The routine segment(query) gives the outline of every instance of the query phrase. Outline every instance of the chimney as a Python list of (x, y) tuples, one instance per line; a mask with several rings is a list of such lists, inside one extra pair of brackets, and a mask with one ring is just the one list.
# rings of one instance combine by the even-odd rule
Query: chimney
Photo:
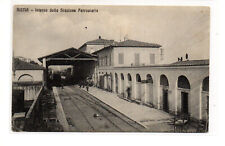
[(101, 36), (99, 36), (99, 39), (101, 39)]

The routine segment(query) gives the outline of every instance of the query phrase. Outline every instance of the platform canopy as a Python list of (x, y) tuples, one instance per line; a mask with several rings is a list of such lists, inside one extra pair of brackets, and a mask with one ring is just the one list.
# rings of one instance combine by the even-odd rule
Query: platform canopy
[(38, 58), (38, 59), (42, 64), (44, 59), (46, 60), (46, 64), (49, 66), (50, 65), (72, 65), (77, 62), (82, 62), (93, 61), (97, 61), (97, 57), (96, 55), (87, 53), (74, 48), (71, 48), (61, 51), (48, 55)]

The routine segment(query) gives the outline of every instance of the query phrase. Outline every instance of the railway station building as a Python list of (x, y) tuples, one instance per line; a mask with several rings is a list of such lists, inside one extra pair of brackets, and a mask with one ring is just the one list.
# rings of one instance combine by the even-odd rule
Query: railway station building
[[(98, 61), (95, 67), (95, 71), (93, 75), (94, 84), (100, 88), (118, 94), (118, 96), (129, 100), (133, 100), (139, 103), (148, 105), (167, 112), (177, 114), (181, 113), (188, 114), (194, 120), (200, 120), (207, 121), (208, 119), (209, 82), (209, 60), (188, 60), (180, 61), (169, 64), (162, 64), (164, 57), (164, 50), (160, 44), (149, 43), (132, 40), (126, 40), (121, 42), (114, 42), (106, 45), (102, 48), (92, 53), (98, 56)], [(85, 51), (90, 52), (90, 49)]]

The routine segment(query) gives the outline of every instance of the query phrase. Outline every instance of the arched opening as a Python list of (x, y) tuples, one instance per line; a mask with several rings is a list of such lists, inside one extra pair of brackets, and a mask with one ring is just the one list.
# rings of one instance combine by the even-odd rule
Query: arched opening
[(33, 77), (29, 74), (25, 74), (21, 75), (18, 79), (18, 81), (25, 82), (32, 82), (33, 81)]
[(141, 78), (139, 74), (136, 74), (136, 100), (141, 100), (141, 92), (142, 94), (141, 89)]
[(99, 88), (104, 89), (104, 76), (102, 72), (99, 76)]
[(109, 78), (109, 84), (110, 88), (109, 86), (109, 91), (112, 92), (113, 84), (113, 80), (112, 73), (110, 73)]
[(132, 93), (132, 78), (130, 74), (128, 72), (127, 76), (128, 82), (128, 86), (126, 90), (127, 90), (127, 98), (130, 99), (131, 99)]
[(160, 78), (160, 85), (165, 86), (163, 87), (168, 88), (169, 87), (169, 83), (167, 77), (165, 75), (161, 75)]
[(165, 75), (161, 75), (160, 78), (160, 83), (162, 98), (162, 108), (165, 112), (169, 112), (169, 106), (168, 95), (169, 83), (167, 77)]
[(149, 74), (147, 74), (146, 79), (147, 84), (148, 83), (152, 83), (153, 85), (153, 80), (151, 75)]
[(116, 93), (118, 93), (118, 76), (116, 72), (115, 74), (115, 85)]
[(130, 74), (128, 72), (128, 81), (132, 81), (132, 78)]
[[(189, 99), (190, 84), (188, 80), (185, 76), (182, 75), (178, 77), (178, 84), (177, 82), (178, 90), (179, 95), (180, 93), (180, 98), (177, 99), (179, 99), (178, 106), (179, 107), (180, 107), (180, 112), (184, 114), (188, 114), (189, 112), (189, 102), (188, 97)], [(180, 103), (180, 106), (179, 105)]]
[(139, 74), (136, 74), (136, 82), (141, 82), (141, 78)]
[(111, 73), (106, 73), (106, 90), (109, 91), (111, 90)]
[(202, 96), (202, 118), (204, 121), (208, 121), (209, 107), (209, 77), (207, 77), (203, 79), (202, 84), (202, 94), (201, 92)]
[(202, 91), (209, 92), (209, 77), (205, 77), (207, 78), (204, 78), (203, 82), (202, 85), (203, 83), (202, 87)]
[(124, 85), (125, 87), (124, 82), (124, 76), (121, 72), (121, 93), (124, 98)]
[(108, 88), (108, 74), (106, 72), (104, 75), (104, 89), (107, 90)]
[(181, 75), (183, 76), (179, 76), (178, 79), (178, 88), (189, 89), (190, 89), (190, 84), (188, 80), (185, 76)]
[(96, 71), (94, 81), (94, 85), (97, 86), (98, 80), (98, 73)]
[(147, 74), (146, 77), (146, 82), (147, 86), (146, 91), (146, 101), (147, 103), (151, 103), (152, 105), (153, 101), (153, 80), (151, 75), (149, 74)]

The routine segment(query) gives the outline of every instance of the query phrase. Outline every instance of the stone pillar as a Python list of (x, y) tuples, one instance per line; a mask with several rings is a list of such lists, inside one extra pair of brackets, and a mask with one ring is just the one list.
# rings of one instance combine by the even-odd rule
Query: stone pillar
[(161, 96), (160, 91), (161, 93), (160, 81), (160, 77), (158, 76), (156, 76), (154, 81), (152, 82), (154, 83), (153, 87), (153, 91), (154, 91), (156, 92), (153, 92), (154, 98), (153, 97), (153, 102), (154, 106), (158, 109), (160, 109), (160, 100)]
[(122, 91), (121, 86), (121, 77), (119, 73), (118, 76), (118, 93), (121, 94), (122, 93), (121, 89)]
[(174, 81), (170, 81), (168, 96), (169, 102), (169, 107), (170, 111), (173, 111), (176, 115), (178, 111), (178, 99), (177, 92), (178, 94), (177, 84), (175, 80)]
[(202, 91), (200, 87), (199, 101), (199, 120), (202, 120), (203, 113), (202, 108), (202, 92), (200, 91)]
[(46, 69), (43, 71), (43, 86), (46, 86), (47, 84), (47, 75), (48, 73), (46, 63), (46, 58), (43, 58), (42, 62), (42, 66)]
[(189, 93), (188, 102), (188, 106), (189, 112), (191, 117), (193, 117), (198, 120), (202, 119), (202, 108), (201, 110), (202, 104), (201, 88), (200, 84), (201, 86), (201, 82), (200, 81), (198, 82), (193, 83), (195, 84), (191, 84), (191, 89)]
[(99, 83), (98, 78), (99, 80), (99, 75), (98, 70), (96, 65), (95, 72), (95, 76), (96, 74), (95, 79), (95, 86), (98, 87), (98, 81)]
[(114, 81), (113, 83), (114, 79), (113, 81), (113, 75), (111, 75), (111, 92), (115, 91), (114, 90), (113, 87), (114, 89)]
[(126, 99), (128, 95), (127, 93), (127, 89), (129, 85), (128, 82), (127, 76), (125, 74), (124, 77), (124, 95)]
[[(206, 120), (207, 122), (208, 118), (208, 109), (209, 111), (208, 107), (209, 97), (208, 99), (209, 93), (206, 91), (201, 91), (201, 97), (200, 98), (201, 102), (200, 106), (201, 104), (200, 108), (200, 112), (201, 114), (200, 119), (202, 120)], [(202, 87), (201, 88), (202, 90)]]
[(125, 86), (124, 79), (123, 81), (120, 77), (120, 93), (126, 93), (124, 92)]
[(109, 92), (109, 75), (108, 73), (106, 77), (107, 81), (107, 86), (106, 87)]
[(137, 91), (136, 93), (137, 87), (136, 82), (136, 78), (132, 81), (132, 85), (133, 89), (132, 88), (133, 94), (133, 99), (136, 99), (137, 97)]
[(144, 86), (145, 93), (144, 98), (144, 102), (145, 104), (148, 100), (148, 103), (150, 101), (149, 98), (150, 97), (149, 92), (149, 84), (147, 83), (145, 83)]
[(46, 58), (43, 58), (42, 62), (43, 60), (43, 63), (42, 64), (45, 69), (46, 67)]
[(112, 91), (115, 93), (116, 91), (116, 84), (115, 75), (116, 74), (112, 75), (113, 83)]
[(108, 76), (104, 75), (104, 87), (102, 88), (107, 89), (107, 77)]
[(96, 86), (99, 87), (100, 79), (100, 74), (98, 72), (96, 82)]

